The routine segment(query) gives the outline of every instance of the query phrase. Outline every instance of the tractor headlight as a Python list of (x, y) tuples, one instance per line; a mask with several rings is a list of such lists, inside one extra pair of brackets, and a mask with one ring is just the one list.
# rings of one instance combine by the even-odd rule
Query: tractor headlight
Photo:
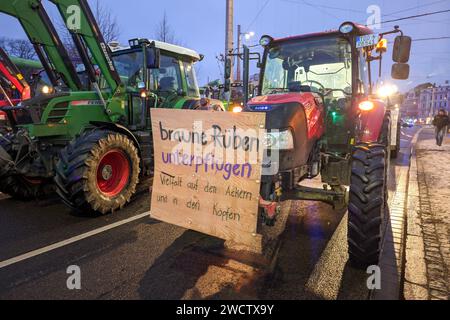
[(265, 35), (260, 38), (260, 45), (264, 47), (268, 46), (273, 40), (273, 38), (267, 35)]
[(339, 27), (339, 31), (343, 34), (347, 34), (351, 33), (354, 29), (354, 24), (350, 22), (345, 22)]
[(294, 141), (292, 133), (290, 130), (283, 130), (285, 131), (269, 132), (265, 133), (264, 146), (266, 149), (277, 150), (289, 150), (294, 149)]
[(42, 93), (47, 95), (48, 94), (54, 93), (53, 92), (53, 87), (46, 85), (44, 85), (41, 90)]
[(243, 110), (242, 106), (238, 105), (239, 106), (233, 106), (232, 111), (234, 113), (239, 113), (243, 111)]

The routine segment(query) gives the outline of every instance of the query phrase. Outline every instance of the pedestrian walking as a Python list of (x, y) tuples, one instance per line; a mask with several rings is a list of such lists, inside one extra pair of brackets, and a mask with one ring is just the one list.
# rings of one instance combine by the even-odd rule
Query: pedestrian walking
[(434, 118), (432, 123), (435, 127), (436, 145), (441, 146), (443, 142), (444, 137), (447, 131), (447, 127), (450, 123), (450, 120), (444, 109), (440, 109), (438, 113)]

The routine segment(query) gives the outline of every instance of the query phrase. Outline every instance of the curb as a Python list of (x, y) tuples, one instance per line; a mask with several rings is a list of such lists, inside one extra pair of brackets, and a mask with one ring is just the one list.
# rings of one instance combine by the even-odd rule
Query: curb
[(422, 231), (419, 214), (420, 206), (417, 160), (416, 151), (418, 136), (423, 130), (422, 128), (413, 139), (412, 144), (409, 175), (408, 194), (406, 213), (405, 253), (402, 276), (402, 298), (406, 300), (421, 300), (428, 299), (428, 291), (426, 288), (427, 283), (425, 258), (424, 255), (424, 244)]
[(413, 163), (412, 159), (415, 159), (415, 145), (422, 130), (421, 128), (415, 134), (411, 142), (411, 146), (406, 155), (409, 159), (409, 165), (404, 167), (400, 166), (395, 174), (395, 179), (400, 183), (396, 183), (395, 190), (389, 200), (389, 218), (386, 223), (384, 233), (379, 265), (381, 273), (381, 289), (377, 290), (370, 290), (369, 297), (370, 300), (398, 300), (403, 298), (404, 279), (405, 269), (407, 243), (407, 228), (410, 186), (410, 179), (415, 177), (411, 174), (415, 171), (417, 177), (417, 170), (410, 167)]

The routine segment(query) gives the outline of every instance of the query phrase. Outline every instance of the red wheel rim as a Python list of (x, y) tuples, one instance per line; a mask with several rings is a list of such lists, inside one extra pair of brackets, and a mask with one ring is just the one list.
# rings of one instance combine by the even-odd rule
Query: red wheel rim
[(97, 184), (100, 191), (105, 195), (111, 197), (117, 196), (126, 186), (128, 183), (130, 175), (130, 165), (127, 157), (122, 150), (114, 149), (103, 155), (97, 169)]

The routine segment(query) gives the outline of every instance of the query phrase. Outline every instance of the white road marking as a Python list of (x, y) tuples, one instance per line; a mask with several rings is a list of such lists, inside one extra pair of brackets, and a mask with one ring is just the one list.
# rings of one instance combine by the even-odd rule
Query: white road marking
[(0, 269), (37, 256), (54, 250), (82, 240), (104, 232), (120, 226), (140, 219), (146, 217), (150, 217), (150, 213), (148, 210), (147, 212), (128, 218), (94, 230), (78, 235), (56, 243), (29, 252), (6, 260), (0, 262)]

